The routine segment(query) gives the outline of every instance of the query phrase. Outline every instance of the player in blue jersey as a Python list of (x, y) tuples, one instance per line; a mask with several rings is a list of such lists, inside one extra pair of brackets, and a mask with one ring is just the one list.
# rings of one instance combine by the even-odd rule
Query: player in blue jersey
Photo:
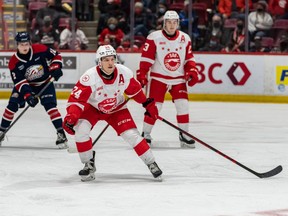
[[(18, 109), (25, 107), (25, 101), (31, 107), (35, 107), (38, 103), (40, 98), (41, 105), (45, 108), (57, 132), (57, 137), (56, 144), (60, 149), (67, 148), (67, 139), (64, 131), (62, 127), (62, 118), (57, 106), (56, 94), (54, 86), (52, 82), (39, 98), (35, 97), (50, 80), (52, 76), (57, 81), (63, 74), (62, 69), (62, 57), (58, 52), (41, 44), (31, 44), (30, 35), (26, 32), (18, 32), (15, 38), (17, 45), (17, 51), (11, 58), (9, 62), (9, 68), (14, 85), (8, 104), (4, 112), (0, 127), (0, 135), (3, 134), (10, 125)], [(2, 140), (0, 140), (0, 146), (1, 144)]]

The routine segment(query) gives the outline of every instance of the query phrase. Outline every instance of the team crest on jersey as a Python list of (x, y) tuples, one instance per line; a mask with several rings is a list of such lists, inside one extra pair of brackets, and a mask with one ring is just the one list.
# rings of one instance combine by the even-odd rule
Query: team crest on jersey
[(170, 52), (172, 53), (168, 53), (164, 58), (164, 64), (167, 69), (171, 71), (176, 71), (180, 66), (180, 58), (179, 54), (175, 52)]
[(107, 99), (106, 99), (99, 103), (98, 106), (99, 110), (103, 112), (104, 113), (108, 113), (115, 109), (117, 106), (116, 101), (117, 103), (116, 98), (109, 98)]
[(25, 78), (29, 81), (31, 81), (39, 78), (43, 76), (44, 74), (44, 69), (42, 65), (33, 65), (26, 69), (25, 76)]
[(82, 77), (82, 81), (84, 82), (88, 82), (90, 80), (90, 76), (88, 75), (86, 75)]

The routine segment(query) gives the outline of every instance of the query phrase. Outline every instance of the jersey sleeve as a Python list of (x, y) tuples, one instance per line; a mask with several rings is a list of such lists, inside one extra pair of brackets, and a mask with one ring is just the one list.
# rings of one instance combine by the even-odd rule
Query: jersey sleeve
[(33, 47), (34, 52), (41, 52), (50, 63), (50, 65), (54, 64), (58, 64), (62, 69), (63, 61), (62, 63), (62, 58), (59, 52), (42, 44), (34, 44)]
[(146, 97), (142, 89), (140, 84), (135, 78), (131, 78), (128, 86), (125, 91), (125, 93), (128, 97), (133, 98), (136, 102), (140, 103), (144, 103), (146, 101)]
[(8, 65), (11, 75), (11, 77), (17, 91), (20, 93), (25, 96), (25, 95), (33, 93), (32, 92), (32, 90), (28, 82), (23, 73), (22, 74), (17, 65), (18, 60), (17, 59), (14, 54), (14, 56), (12, 56), (10, 60)]
[[(90, 86), (88, 85), (83, 85), (79, 80), (74, 87), (72, 91), (70, 97), (69, 95), (68, 102), (67, 113), (71, 113), (73, 109), (74, 110), (81, 110), (78, 112), (82, 112), (88, 104), (88, 100), (91, 94), (92, 94), (92, 90)], [(78, 115), (80, 115), (79, 113)]]
[(192, 52), (191, 40), (189, 39), (186, 47), (186, 51), (185, 60), (184, 67), (184, 71), (186, 71), (190, 70), (190, 68), (196, 67), (196, 64), (194, 56)]
[(146, 72), (146, 73), (150, 70), (151, 66), (155, 63), (156, 55), (156, 46), (155, 42), (152, 37), (150, 37), (148, 36), (142, 49), (141, 57), (139, 67), (139, 69)]

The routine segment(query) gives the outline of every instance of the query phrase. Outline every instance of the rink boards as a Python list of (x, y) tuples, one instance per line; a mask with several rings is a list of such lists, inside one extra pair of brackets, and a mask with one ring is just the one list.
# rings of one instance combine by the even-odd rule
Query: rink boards
[[(288, 103), (288, 92), (287, 88), (288, 82), (288, 73), (287, 56), (274, 54), (265, 55), (259, 54), (244, 54), (194, 53), (195, 57), (200, 74), (200, 82), (195, 86), (189, 88), (189, 99), (196, 101), (220, 101), (267, 102)], [(66, 99), (69, 95), (72, 88), (82, 74), (89, 68), (95, 66), (95, 52), (62, 52), (64, 66), (63, 70), (64, 74), (62, 78), (56, 83), (57, 95), (59, 99)], [(8, 66), (9, 60), (14, 52), (0, 52), (0, 98), (9, 98), (12, 86), (13, 87)], [(119, 61), (136, 73), (140, 59), (140, 53), (119, 53)], [(165, 100), (170, 100), (171, 96), (167, 94)]]

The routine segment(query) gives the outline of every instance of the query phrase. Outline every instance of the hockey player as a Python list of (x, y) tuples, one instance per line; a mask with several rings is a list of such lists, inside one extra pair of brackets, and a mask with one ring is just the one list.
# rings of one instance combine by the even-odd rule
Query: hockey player
[[(140, 64), (137, 73), (137, 79), (144, 87), (148, 82), (147, 74), (150, 72), (150, 76), (149, 83), (147, 87), (147, 96), (154, 99), (160, 113), (164, 101), (165, 93), (168, 91), (171, 95), (176, 108), (178, 126), (182, 129), (188, 132), (189, 126), (189, 106), (186, 82), (190, 87), (195, 85), (198, 81), (198, 72), (192, 50), (190, 37), (184, 32), (177, 30), (179, 26), (179, 17), (176, 11), (169, 10), (164, 14), (163, 29), (151, 33), (147, 38), (142, 51)], [(150, 134), (155, 123), (155, 120), (146, 115), (144, 119), (142, 136), (150, 143), (152, 139)], [(195, 141), (180, 132), (179, 137), (181, 147), (195, 148)]]
[(96, 61), (98, 65), (87, 70), (76, 84), (68, 100), (67, 109), (67, 114), (64, 120), (63, 128), (71, 135), (75, 134), (75, 139), (81, 162), (85, 164), (83, 169), (79, 173), (82, 181), (89, 181), (95, 179), (95, 151), (92, 150), (92, 141), (90, 137), (90, 132), (95, 124), (100, 120), (104, 120), (113, 127), (116, 132), (128, 143), (132, 146), (137, 154), (148, 167), (150, 171), (155, 178), (160, 178), (162, 172), (156, 163), (151, 150), (145, 139), (141, 136), (127, 107), (125, 101), (124, 93), (129, 97), (133, 98), (137, 102), (142, 104), (151, 118), (156, 120), (158, 116), (158, 111), (153, 99), (147, 98), (143, 92), (140, 84), (133, 76), (133, 72), (128, 68), (123, 65), (116, 63), (117, 54), (114, 48), (110, 45), (104, 45), (99, 47), (96, 53)]
[[(30, 35), (26, 32), (18, 32), (15, 38), (17, 45), (17, 51), (11, 58), (8, 66), (11, 73), (11, 77), (14, 84), (14, 87), (7, 106), (4, 112), (0, 127), (0, 135), (3, 134), (10, 125), (18, 109), (25, 107), (25, 100), (30, 107), (35, 107), (39, 101), (39, 99), (33, 95), (38, 94), (45, 85), (49, 82), (52, 76), (57, 81), (63, 74), (61, 69), (62, 67), (62, 57), (57, 51), (40, 44), (31, 44)], [(62, 127), (62, 119), (57, 107), (55, 88), (52, 82), (40, 97), (41, 104), (45, 109), (49, 116), (57, 132), (57, 137), (56, 144), (60, 149), (67, 148), (67, 139), (64, 131)]]

